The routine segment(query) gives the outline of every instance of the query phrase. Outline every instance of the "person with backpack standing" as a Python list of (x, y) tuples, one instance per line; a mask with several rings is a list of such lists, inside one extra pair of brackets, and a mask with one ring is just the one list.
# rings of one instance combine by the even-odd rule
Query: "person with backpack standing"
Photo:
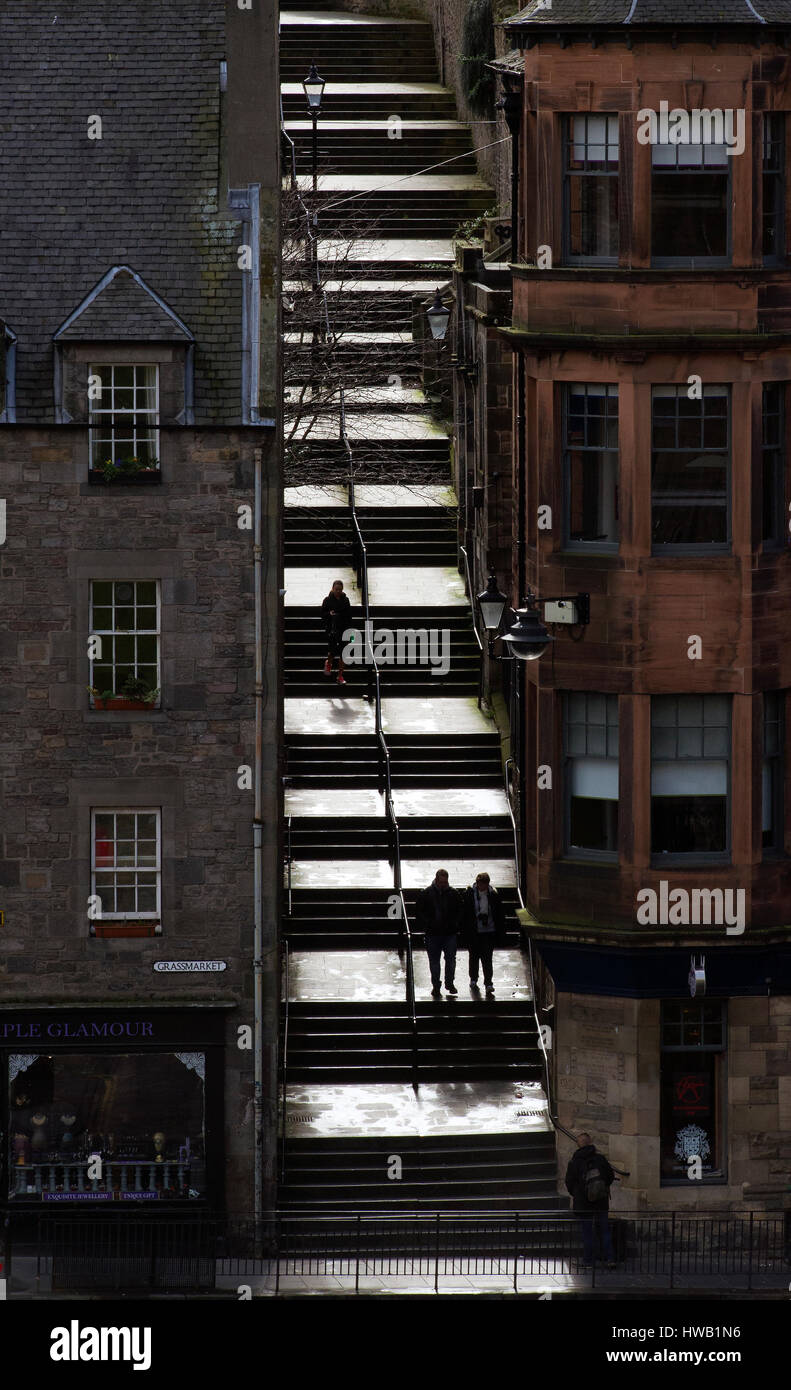
[(615, 1261), (608, 1217), (610, 1189), (615, 1177), (614, 1171), (606, 1158), (596, 1150), (589, 1134), (582, 1132), (577, 1139), (577, 1150), (567, 1166), (565, 1185), (573, 1200), (573, 1211), (581, 1218), (583, 1245), (583, 1262), (586, 1267), (593, 1264), (594, 1236), (598, 1237), (599, 1253), (610, 1267), (614, 1267)]

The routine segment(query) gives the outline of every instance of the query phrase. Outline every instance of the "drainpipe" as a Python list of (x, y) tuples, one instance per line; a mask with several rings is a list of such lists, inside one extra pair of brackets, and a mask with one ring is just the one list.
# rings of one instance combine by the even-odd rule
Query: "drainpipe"
[(262, 899), (263, 877), (263, 816), (262, 793), (263, 767), (263, 637), (262, 564), (262, 448), (254, 449), (254, 538), (255, 662), (254, 671), (255, 693), (255, 747), (253, 849), (254, 873), (254, 938), (253, 949), (254, 1003), (254, 1208), (257, 1237), (261, 1233), (264, 1214), (263, 1056), (263, 922)]
[(522, 84), (520, 79), (517, 85), (512, 85), (508, 78), (503, 80), (507, 83), (503, 97), (497, 103), (497, 108), (502, 110), (512, 139), (511, 192), (511, 261), (516, 262), (520, 251), (519, 223), (519, 164), (522, 111)]
[[(518, 516), (517, 555), (518, 602), (522, 602), (527, 592), (526, 555), (526, 442), (525, 438), (526, 420), (526, 379), (524, 353), (517, 348), (517, 396), (515, 418), (517, 434), (517, 512)], [(518, 683), (517, 692), (519, 795), (519, 821), (523, 852), (520, 857), (523, 899), (526, 893), (526, 846), (524, 841), (527, 811), (524, 757), (525, 751), (525, 713), (523, 697), (524, 683), (527, 677), (521, 662), (513, 668)]]

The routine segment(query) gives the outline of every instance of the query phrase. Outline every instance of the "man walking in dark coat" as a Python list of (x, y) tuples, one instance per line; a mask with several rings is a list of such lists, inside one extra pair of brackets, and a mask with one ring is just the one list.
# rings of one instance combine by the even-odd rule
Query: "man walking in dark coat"
[(449, 876), (446, 870), (438, 868), (433, 882), (418, 895), (416, 907), (418, 929), (424, 933), (426, 950), (429, 958), (432, 984), (432, 997), (441, 998), (441, 968), (443, 952), (445, 965), (445, 988), (448, 994), (455, 996), (458, 992), (454, 984), (456, 956), (459, 930), (463, 911), (463, 903), (460, 894), (449, 886)]
[(594, 1232), (597, 1236), (600, 1252), (607, 1264), (614, 1265), (614, 1255), (608, 1217), (610, 1190), (615, 1174), (607, 1159), (595, 1149), (589, 1134), (582, 1132), (577, 1139), (577, 1150), (568, 1164), (565, 1181), (566, 1186), (573, 1199), (573, 1211), (581, 1217), (583, 1244), (583, 1261), (586, 1266), (593, 1264)]
[(496, 889), (492, 888), (489, 873), (482, 872), (477, 875), (474, 886), (466, 890), (464, 918), (464, 942), (467, 946), (469, 955), (469, 973), (471, 990), (477, 989), (479, 965), (483, 968), (483, 980), (487, 995), (493, 995), (493, 953), (495, 946), (504, 944), (505, 928), (505, 909)]
[(344, 669), (342, 655), (344, 632), (351, 627), (351, 607), (349, 599), (345, 593), (342, 579), (332, 583), (331, 591), (322, 602), (322, 617), (328, 641), (328, 653), (323, 670), (328, 677), (332, 675), (334, 659), (338, 659), (338, 683), (342, 685), (346, 683), (343, 673)]

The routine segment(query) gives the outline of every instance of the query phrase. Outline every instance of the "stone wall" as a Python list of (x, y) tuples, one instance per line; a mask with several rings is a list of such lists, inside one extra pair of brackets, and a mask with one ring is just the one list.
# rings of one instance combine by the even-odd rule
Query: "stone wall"
[[(733, 999), (728, 1002), (728, 1047), (723, 1062), (727, 1088), (726, 1140), (727, 1182), (660, 1187), (660, 1002), (557, 993), (554, 1069), (558, 1119), (573, 1132), (588, 1130), (596, 1144), (616, 1167), (630, 1171), (630, 1177), (613, 1187), (613, 1210), (676, 1209), (685, 1207), (769, 1210), (791, 1207), (791, 997)], [(558, 1136), (560, 1190), (573, 1145), (562, 1135)]]

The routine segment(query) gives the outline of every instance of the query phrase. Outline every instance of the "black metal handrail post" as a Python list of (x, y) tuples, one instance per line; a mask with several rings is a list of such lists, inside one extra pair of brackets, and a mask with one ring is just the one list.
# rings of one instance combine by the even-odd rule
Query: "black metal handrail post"
[(287, 818), (287, 855), (286, 859), (287, 867), (287, 889), (288, 917), (291, 918), (292, 914), (292, 816), (290, 813)]
[[(576, 1136), (564, 1127), (557, 1118), (552, 1101), (552, 1081), (549, 1069), (549, 1057), (541, 1028), (541, 1020), (538, 1016), (538, 1001), (535, 989), (535, 968), (532, 962), (532, 941), (529, 932), (527, 936), (527, 949), (528, 971), (530, 975), (530, 989), (532, 1001), (532, 1013), (534, 1017), (541, 1057), (544, 1064), (544, 1085), (546, 1093), (546, 1108), (553, 1127), (576, 1141)], [(509, 766), (513, 762), (513, 758), (506, 758), (504, 773), (506, 800), (513, 832), (513, 850), (516, 863), (516, 891), (519, 898), (520, 908), (524, 910), (524, 900), (521, 889), (519, 841), (510, 793)]]
[(284, 1025), (281, 1064), (281, 1081), (282, 1089), (281, 1112), (281, 1182), (285, 1181), (286, 1149), (287, 1057), (289, 1016), (289, 950), (288, 941), (284, 939), (283, 943), (284, 955), (284, 1005), (283, 1009)]
[(460, 546), (459, 549), (464, 561), (465, 577), (465, 584), (471, 612), (474, 633), (480, 654), (477, 704), (480, 710), (482, 704), (483, 690), (483, 671), (484, 649), (482, 640), (478, 630), (476, 614), (476, 600), (473, 588), (467, 550), (465, 546)]

